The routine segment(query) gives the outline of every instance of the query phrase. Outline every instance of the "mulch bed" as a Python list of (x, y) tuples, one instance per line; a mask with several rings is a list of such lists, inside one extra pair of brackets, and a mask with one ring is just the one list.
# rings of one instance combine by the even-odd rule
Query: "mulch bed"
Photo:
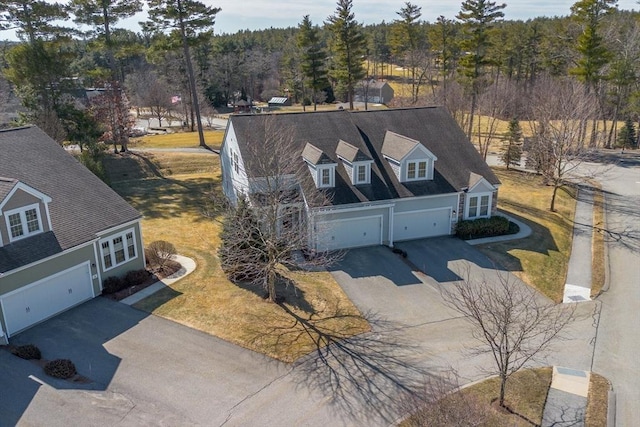
[(102, 294), (103, 297), (116, 301), (119, 301), (128, 297), (150, 286), (158, 281), (170, 276), (180, 270), (182, 266), (178, 261), (171, 261), (166, 264), (163, 270), (154, 274), (149, 271), (149, 277), (141, 284), (125, 288), (115, 293), (109, 294)]

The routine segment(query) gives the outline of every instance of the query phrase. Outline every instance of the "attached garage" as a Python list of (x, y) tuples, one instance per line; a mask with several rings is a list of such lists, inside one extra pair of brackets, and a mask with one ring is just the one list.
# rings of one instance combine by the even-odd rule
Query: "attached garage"
[(69, 308), (94, 297), (89, 261), (73, 267), (0, 297), (0, 303), (4, 317), (7, 333), (11, 335), (16, 333)]
[(382, 244), (382, 216), (368, 216), (370, 217), (355, 218), (326, 221), (319, 221), (316, 225), (316, 250), (322, 251), (378, 245)]
[(394, 213), (393, 236), (394, 241), (399, 241), (446, 235), (450, 234), (451, 224), (451, 208), (434, 209)]

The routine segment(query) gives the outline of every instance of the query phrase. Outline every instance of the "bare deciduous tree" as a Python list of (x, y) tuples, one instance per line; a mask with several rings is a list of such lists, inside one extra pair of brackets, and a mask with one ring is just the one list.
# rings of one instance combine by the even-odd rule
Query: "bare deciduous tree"
[(557, 190), (571, 180), (581, 179), (572, 175), (576, 170), (587, 158), (587, 152), (581, 144), (582, 123), (594, 115), (597, 108), (597, 102), (595, 95), (585, 92), (582, 85), (574, 80), (547, 77), (539, 79), (533, 91), (532, 99), (531, 118), (533, 133), (533, 141), (529, 150), (528, 156), (535, 169), (542, 174), (546, 182), (553, 186), (553, 190), (549, 209), (554, 212)]
[(478, 279), (471, 279), (471, 271), (469, 266), (463, 280), (455, 283), (453, 287), (443, 290), (443, 296), (446, 304), (461, 313), (473, 325), (473, 336), (484, 345), (472, 351), (491, 354), (495, 363), (494, 368), (490, 372), (498, 375), (500, 382), (499, 404), (505, 407), (505, 394), (507, 383), (512, 374), (523, 368), (526, 364), (544, 355), (553, 341), (562, 338), (561, 332), (574, 319), (575, 305), (554, 305), (542, 297), (534, 290), (521, 283), (506, 273), (496, 271), (496, 280), (490, 280), (483, 276)]
[(486, 425), (490, 418), (490, 408), (475, 396), (469, 393), (461, 392), (457, 376), (452, 372), (446, 372), (440, 375), (427, 378), (421, 390), (409, 396), (403, 403), (402, 407), (403, 413), (412, 414), (402, 424), (411, 427), (440, 426), (475, 427)]
[[(286, 268), (295, 264), (294, 252), (307, 248), (309, 219), (306, 205), (318, 206), (325, 203), (327, 194), (315, 188), (301, 155), (302, 150), (295, 143), (295, 129), (281, 128), (273, 116), (263, 116), (246, 139), (249, 143), (243, 157), (250, 180), (246, 202), (241, 201), (227, 213), (222, 239), (223, 243), (220, 254), (228, 273), (262, 286), (265, 290), (270, 301), (277, 302), (276, 284), (280, 281), (286, 282)], [(307, 266), (330, 265), (339, 254), (315, 254), (306, 261)]]

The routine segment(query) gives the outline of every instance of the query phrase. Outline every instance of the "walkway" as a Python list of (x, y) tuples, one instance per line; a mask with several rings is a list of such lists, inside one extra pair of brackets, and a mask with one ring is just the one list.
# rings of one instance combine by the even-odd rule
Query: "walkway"
[(193, 259), (179, 255), (175, 255), (175, 261), (179, 262), (182, 266), (182, 268), (173, 274), (157, 282), (122, 300), (120, 302), (128, 305), (132, 305), (183, 278), (195, 270), (196, 264)]
[(589, 187), (581, 186), (579, 190), (575, 213), (572, 248), (569, 263), (563, 299), (563, 303), (586, 301), (590, 300), (591, 287), (592, 253), (593, 217), (593, 191)]
[(544, 409), (542, 427), (561, 426), (583, 426), (585, 417), (590, 378), (590, 372), (560, 367), (554, 367), (552, 381), (547, 397), (547, 402)]

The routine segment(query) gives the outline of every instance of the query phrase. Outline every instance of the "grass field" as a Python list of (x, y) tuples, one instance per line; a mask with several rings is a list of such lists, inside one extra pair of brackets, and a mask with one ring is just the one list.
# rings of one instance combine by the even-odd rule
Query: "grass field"
[(572, 241), (575, 206), (575, 194), (572, 188), (559, 189), (556, 204), (556, 212), (548, 211), (552, 188), (543, 184), (541, 177), (528, 173), (500, 168), (494, 169), (502, 183), (498, 195), (498, 208), (520, 219), (532, 228), (533, 235), (524, 239), (477, 246), (480, 250), (497, 263), (510, 270), (528, 284), (533, 286), (556, 302), (560, 302), (562, 298)]
[[(196, 148), (199, 144), (198, 132), (178, 132), (169, 134), (155, 135), (147, 135), (142, 137), (130, 139), (130, 148)], [(218, 149), (222, 142), (224, 135), (224, 130), (210, 130), (204, 132), (205, 141), (209, 147)]]
[(295, 286), (279, 289), (287, 300), (282, 306), (266, 302), (262, 298), (263, 290), (253, 287), (236, 285), (228, 281), (219, 266), (218, 254), (220, 223), (203, 214), (212, 207), (207, 196), (220, 191), (220, 175), (218, 156), (203, 154), (163, 153), (150, 155), (109, 156), (106, 163), (114, 189), (143, 214), (142, 228), (145, 244), (157, 240), (165, 240), (174, 244), (179, 254), (195, 259), (197, 266), (196, 271), (173, 285), (136, 304), (137, 308), (167, 318), (283, 361), (290, 362), (332, 341), (370, 330), (370, 326), (328, 272), (290, 272), (289, 277), (294, 280)]

